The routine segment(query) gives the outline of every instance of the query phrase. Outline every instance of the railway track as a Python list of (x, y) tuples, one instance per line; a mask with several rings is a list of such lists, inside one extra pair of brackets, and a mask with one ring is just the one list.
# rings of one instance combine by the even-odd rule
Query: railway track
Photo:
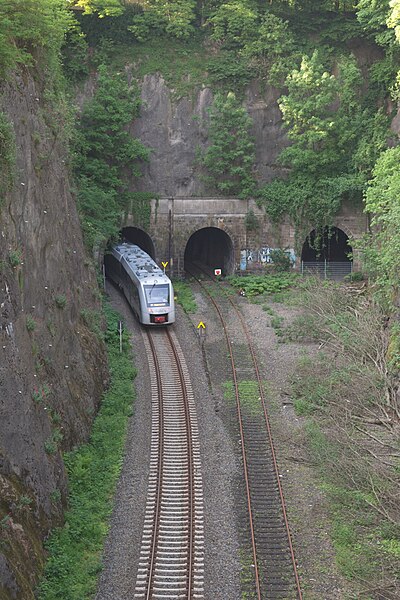
[(166, 328), (142, 333), (150, 367), (152, 402), (152, 421), (150, 471), (144, 525), (134, 598), (139, 600), (162, 599), (173, 599), (200, 600), (204, 598), (204, 583), (203, 564), (204, 556), (203, 503), (199, 440), (193, 395), (188, 371), (183, 354), (174, 333)]
[[(268, 599), (302, 600), (302, 595), (283, 494), (266, 404), (264, 387), (250, 334), (242, 314), (237, 305), (228, 295), (222, 293), (219, 285), (206, 273), (209, 279), (206, 283), (200, 280), (192, 266), (189, 274), (195, 278), (214, 306), (222, 325), (229, 353), (239, 427), (246, 493), (246, 499), (252, 558), (254, 569), (254, 582), (251, 589), (244, 589), (247, 598)], [(232, 320), (232, 308), (235, 316)]]

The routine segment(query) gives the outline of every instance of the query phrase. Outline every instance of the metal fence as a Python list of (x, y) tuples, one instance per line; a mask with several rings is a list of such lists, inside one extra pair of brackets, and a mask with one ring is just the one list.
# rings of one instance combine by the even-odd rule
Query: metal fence
[(317, 261), (313, 262), (305, 261), (301, 261), (301, 273), (304, 275), (311, 275), (318, 276), (325, 279), (339, 280), (343, 279), (347, 275), (352, 273), (353, 264), (352, 261), (333, 262), (324, 260), (326, 261)]

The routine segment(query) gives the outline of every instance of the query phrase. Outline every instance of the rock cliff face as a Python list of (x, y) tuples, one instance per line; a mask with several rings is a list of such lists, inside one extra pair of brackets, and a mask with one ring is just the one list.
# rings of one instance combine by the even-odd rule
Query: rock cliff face
[(61, 522), (67, 482), (60, 449), (68, 449), (86, 440), (105, 384), (107, 370), (103, 344), (87, 325), (97, 317), (99, 306), (96, 278), (85, 256), (77, 213), (69, 182), (63, 133), (65, 124), (46, 99), (39, 79), (25, 73), (1, 89), (0, 109), (7, 115), (15, 131), (17, 154), (15, 186), (9, 193), (2, 194), (0, 209), (0, 599), (31, 599), (44, 558), (43, 540), (50, 528)]
[[(185, 98), (175, 101), (162, 76), (158, 74), (145, 75), (141, 87), (142, 106), (140, 116), (132, 125), (131, 133), (151, 149), (150, 162), (143, 167), (143, 177), (135, 184), (140, 191), (151, 191), (161, 196), (209, 196), (216, 192), (206, 187), (201, 168), (196, 160), (196, 153), (208, 145), (208, 110), (213, 100), (212, 91), (208, 88), (201, 89), (193, 99)], [(249, 114), (253, 120), (253, 135), (255, 143), (257, 175), (264, 183), (283, 173), (283, 168), (276, 165), (276, 157), (288, 143), (282, 125), (281, 113), (276, 101), (281, 92), (271, 86), (267, 86), (262, 91), (259, 82), (255, 82), (247, 88), (245, 103)]]

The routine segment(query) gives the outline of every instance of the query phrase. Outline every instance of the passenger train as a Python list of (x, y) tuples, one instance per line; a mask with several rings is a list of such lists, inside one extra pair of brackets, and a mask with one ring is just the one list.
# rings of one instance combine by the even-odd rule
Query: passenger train
[(113, 246), (105, 256), (105, 271), (107, 276), (122, 289), (127, 300), (141, 324), (159, 326), (173, 323), (175, 319), (174, 293), (171, 281), (149, 255), (138, 246), (128, 242), (124, 242)]

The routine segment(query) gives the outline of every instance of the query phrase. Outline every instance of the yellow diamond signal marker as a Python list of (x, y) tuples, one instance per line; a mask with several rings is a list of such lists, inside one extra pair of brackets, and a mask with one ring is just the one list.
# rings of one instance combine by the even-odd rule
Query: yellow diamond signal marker
[(169, 261), (165, 262), (163, 262), (161, 263), (164, 268), (164, 270), (167, 266)]
[(205, 324), (201, 321), (198, 325), (197, 327), (198, 329), (202, 328), (205, 329)]

